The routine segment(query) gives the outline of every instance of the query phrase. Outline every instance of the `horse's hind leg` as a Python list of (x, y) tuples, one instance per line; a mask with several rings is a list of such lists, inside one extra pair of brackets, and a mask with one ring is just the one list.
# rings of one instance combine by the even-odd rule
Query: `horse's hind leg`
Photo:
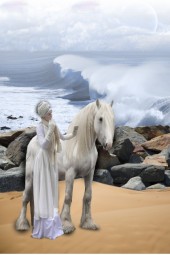
[(26, 191), (24, 191), (23, 196), (22, 207), (20, 215), (17, 220), (16, 223), (16, 230), (28, 230), (30, 227), (30, 225), (27, 219), (26, 218), (27, 202), (28, 204), (29, 200), (27, 196)]
[(75, 229), (75, 228), (72, 222), (70, 212), (70, 208), (72, 200), (73, 184), (75, 176), (75, 172), (73, 168), (69, 168), (66, 173), (66, 185), (65, 198), (61, 215), (62, 224), (63, 226), (63, 230), (65, 234), (68, 234), (74, 231)]
[(26, 218), (27, 205), (29, 201), (30, 203), (32, 188), (32, 175), (30, 172), (26, 177), (25, 189), (23, 195), (22, 203), (22, 207), (20, 215), (17, 220), (16, 223), (15, 228), (16, 226), (16, 230), (28, 230), (30, 227), (30, 225), (27, 219)]
[(94, 171), (94, 170), (95, 169), (91, 170), (89, 174), (84, 178), (85, 184), (85, 191), (83, 199), (83, 207), (81, 220), (80, 227), (85, 229), (94, 230), (98, 230), (99, 228), (93, 221), (91, 215), (91, 207), (92, 189), (92, 183)]
[(34, 204), (33, 191), (33, 185), (32, 187), (30, 199), (30, 206), (31, 220), (31, 224), (33, 227), (34, 223)]

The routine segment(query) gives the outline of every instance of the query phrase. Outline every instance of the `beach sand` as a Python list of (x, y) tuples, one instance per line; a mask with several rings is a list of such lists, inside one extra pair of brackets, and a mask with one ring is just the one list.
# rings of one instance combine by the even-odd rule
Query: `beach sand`
[[(134, 191), (93, 182), (92, 215), (95, 222), (100, 226), (100, 230), (96, 231), (83, 230), (79, 226), (82, 208), (82, 201), (84, 189), (84, 183), (82, 179), (76, 179), (74, 185), (73, 198), (71, 210), (72, 219), (76, 227), (75, 232), (69, 235), (64, 235), (54, 240), (45, 239), (33, 239), (31, 236), (31, 229), (26, 232), (17, 232), (14, 227), (14, 223), (18, 216), (21, 208), (22, 196), (22, 192), (16, 192), (0, 193), (0, 252), (3, 253), (170, 253), (170, 188), (163, 190), (156, 190)], [(59, 182), (60, 199), (59, 203), (61, 211), (65, 190), (65, 181)], [(30, 211), (28, 205), (27, 217), (30, 222)]]

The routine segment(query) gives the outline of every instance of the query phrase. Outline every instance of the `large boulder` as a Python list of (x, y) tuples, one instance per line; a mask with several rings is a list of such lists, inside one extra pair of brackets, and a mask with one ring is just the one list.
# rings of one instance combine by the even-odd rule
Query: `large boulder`
[(16, 191), (20, 191), (24, 190), (25, 186), (25, 166), (24, 162), (22, 162), (19, 167), (12, 168), (6, 171), (2, 171), (4, 170), (0, 169), (0, 192)]
[(133, 153), (130, 158), (128, 163), (142, 163), (144, 160), (140, 155)]
[(0, 168), (4, 170), (7, 170), (13, 167), (15, 167), (15, 164), (8, 159), (8, 158), (4, 156), (0, 158)]
[(133, 128), (126, 126), (120, 126), (122, 127), (117, 127), (115, 131), (115, 139), (116, 141), (120, 139), (129, 139), (135, 147), (136, 146), (142, 144), (147, 141), (144, 136), (136, 132)]
[(97, 169), (95, 172), (93, 179), (95, 181), (106, 184), (111, 185), (113, 185), (113, 179), (109, 171), (105, 169)]
[(153, 183), (160, 182), (164, 181), (164, 172), (165, 168), (161, 166), (157, 166), (142, 164), (135, 164), (127, 163), (125, 164), (112, 167), (110, 172), (114, 182), (114, 184), (125, 184), (128, 180), (132, 178), (132, 177), (139, 176), (141, 177), (143, 182), (146, 183)]
[(146, 166), (143, 170), (140, 175), (142, 179), (142, 180), (145, 184), (152, 183), (163, 182), (165, 177), (164, 173), (165, 171), (165, 167), (161, 166), (151, 165), (142, 164), (145, 166)]
[(7, 170), (13, 167), (15, 167), (15, 164), (8, 159), (5, 155), (7, 148), (3, 146), (0, 145), (0, 169)]
[(170, 166), (170, 145), (169, 147), (163, 150), (160, 154), (165, 155), (165, 158), (169, 168)]
[(4, 156), (7, 149), (6, 148), (6, 147), (0, 145), (0, 158)]
[(165, 170), (165, 178), (164, 182), (166, 186), (170, 186), (170, 170)]
[(8, 147), (9, 144), (13, 141), (20, 135), (24, 132), (23, 128), (22, 130), (13, 131), (2, 133), (0, 133), (0, 145), (7, 147)]
[(98, 145), (97, 147), (98, 153), (98, 158), (96, 164), (96, 169), (110, 169), (110, 167), (117, 165), (121, 164), (120, 163), (120, 162), (117, 156), (115, 155), (110, 154), (108, 151), (104, 150), (102, 146)]
[(156, 152), (160, 152), (165, 149), (169, 147), (170, 145), (170, 134), (164, 134), (166, 135), (162, 135), (152, 139), (151, 140), (144, 143), (141, 145), (146, 149), (151, 150)]
[(27, 147), (30, 141), (36, 134), (35, 128), (32, 128), (32, 129), (24, 131), (24, 132), (11, 143), (10, 144), (7, 149), (6, 154), (7, 157), (17, 166), (19, 166), (22, 161), (25, 160)]
[(115, 135), (113, 145), (113, 150), (112, 148), (111, 152), (117, 155), (119, 159), (122, 163), (126, 163), (129, 162), (131, 156), (135, 147), (138, 146), (143, 143), (147, 141), (146, 140), (143, 136), (139, 134), (132, 128), (125, 126), (121, 126), (123, 127), (117, 127), (115, 131)]
[(140, 191), (141, 190), (147, 189), (146, 188), (143, 182), (142, 181), (141, 177), (140, 176), (136, 176), (136, 177), (131, 178), (126, 184), (121, 187), (123, 188), (136, 190)]
[(159, 126), (155, 126), (141, 127), (137, 127), (136, 126), (135, 131), (142, 135), (147, 139), (145, 140), (150, 140), (156, 137), (161, 135), (170, 133), (170, 126), (165, 126), (157, 125)]
[(145, 164), (154, 165), (168, 167), (168, 165), (166, 159), (164, 155), (156, 154), (155, 155), (149, 156), (146, 157), (143, 162)]
[(118, 158), (121, 163), (125, 163), (128, 162), (133, 152), (134, 147), (132, 143), (129, 139), (125, 139), (125, 140), (120, 138), (120, 139), (115, 141), (113, 144), (113, 148), (111, 149), (111, 153), (115, 154)]
[(147, 187), (147, 189), (165, 189), (166, 188), (164, 184), (158, 183)]

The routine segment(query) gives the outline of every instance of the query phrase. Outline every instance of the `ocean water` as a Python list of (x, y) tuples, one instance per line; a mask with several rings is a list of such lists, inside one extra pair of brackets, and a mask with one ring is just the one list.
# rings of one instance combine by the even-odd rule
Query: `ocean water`
[[(115, 114), (116, 125), (140, 126), (147, 125), (170, 125), (170, 54), (161, 55), (153, 53), (107, 52), (79, 52), (75, 53), (57, 52), (0, 52), (0, 127), (5, 126), (9, 127), (13, 130), (30, 126), (35, 126), (38, 120), (34, 110), (37, 102), (42, 99), (50, 100), (53, 110), (53, 116), (61, 131), (66, 132), (69, 124), (78, 111), (87, 104), (99, 98), (107, 102), (114, 100), (113, 110)], [(13, 120), (6, 118), (11, 115), (17, 118)]]

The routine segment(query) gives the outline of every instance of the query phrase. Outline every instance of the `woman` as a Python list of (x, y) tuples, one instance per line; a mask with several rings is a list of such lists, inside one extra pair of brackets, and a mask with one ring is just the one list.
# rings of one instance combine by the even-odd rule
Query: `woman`
[(60, 139), (65, 140), (71, 139), (76, 135), (78, 127), (75, 126), (72, 134), (62, 135), (59, 130), (55, 123), (52, 119), (52, 111), (50, 103), (47, 101), (40, 101), (36, 107), (36, 113), (42, 118), (36, 129), (37, 133), (37, 140), (39, 149), (35, 158), (33, 172), (33, 185), (34, 207), (34, 226), (32, 234), (32, 237), (36, 238), (40, 238), (45, 237), (50, 239), (54, 239), (59, 236), (63, 235), (62, 224), (59, 216), (58, 207), (58, 177), (56, 157), (56, 152), (61, 152), (61, 146)]

